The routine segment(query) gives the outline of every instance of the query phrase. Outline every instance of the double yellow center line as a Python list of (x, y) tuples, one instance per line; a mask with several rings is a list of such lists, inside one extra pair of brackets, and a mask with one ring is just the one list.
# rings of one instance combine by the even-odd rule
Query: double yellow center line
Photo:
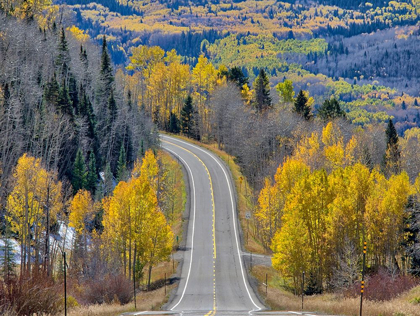
[(211, 196), (212, 204), (212, 227), (213, 249), (213, 309), (206, 314), (204, 315), (207, 316), (214, 316), (216, 313), (216, 281), (215, 266), (217, 254), (216, 249), (216, 245), (215, 222), (215, 212), (214, 195), (212, 178), (209, 171), (207, 167), (201, 159), (195, 154), (191, 151), (174, 143), (163, 140), (161, 141), (170, 144), (190, 153), (200, 161), (204, 167), (207, 173), (209, 179), (210, 185)]

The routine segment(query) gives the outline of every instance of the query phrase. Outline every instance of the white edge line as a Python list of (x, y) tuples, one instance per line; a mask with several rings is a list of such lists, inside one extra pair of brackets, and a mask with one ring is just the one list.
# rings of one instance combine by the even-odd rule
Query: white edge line
[(173, 310), (179, 305), (183, 298), (189, 281), (191, 271), (193, 254), (194, 246), (195, 226), (196, 212), (196, 199), (195, 197), (196, 193), (194, 179), (193, 174), (189, 166), (183, 158), (179, 155), (173, 151), (167, 148), (163, 149), (166, 150), (170, 152), (176, 156), (181, 160), (182, 160), (184, 164), (188, 169), (191, 176), (191, 180), (193, 188), (193, 201), (194, 199), (193, 208), (193, 222), (192, 233), (191, 250), (190, 261), (188, 273), (185, 285), (181, 297), (176, 305), (175, 305), (169, 310)]
[(259, 310), (263, 309), (257, 305), (254, 301), (251, 295), (245, 278), (242, 260), (242, 258), (240, 254), (239, 245), (236, 226), (236, 220), (235, 209), (230, 181), (225, 170), (218, 160), (215, 158), (213, 154), (206, 151), (199, 147), (181, 140), (163, 135), (163, 136), (171, 139), (191, 146), (205, 153), (213, 159), (219, 165), (223, 172), (226, 178), (228, 185), (231, 200), (232, 208), (233, 220), (235, 236), (237, 249), (241, 270), (242, 275), (244, 284), (249, 297), (254, 306)]

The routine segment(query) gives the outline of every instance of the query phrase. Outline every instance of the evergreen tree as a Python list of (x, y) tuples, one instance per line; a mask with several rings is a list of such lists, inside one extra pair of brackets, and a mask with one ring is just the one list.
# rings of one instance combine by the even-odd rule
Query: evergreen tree
[(96, 188), (97, 178), (96, 160), (94, 152), (92, 151), (90, 154), (89, 161), (89, 165), (87, 177), (87, 188), (93, 195), (94, 193)]
[(81, 189), (83, 189), (87, 187), (87, 174), (85, 161), (82, 153), (80, 149), (78, 149), (75, 160), (72, 175), (72, 182), (73, 190), (75, 194)]
[(403, 239), (402, 245), (404, 248), (410, 259), (409, 262), (409, 272), (413, 275), (420, 277), (420, 253), (418, 250), (420, 247), (420, 203), (415, 195), (409, 197), (407, 205), (405, 212), (404, 221), (404, 230), (406, 238)]
[(127, 180), (128, 176), (127, 167), (126, 165), (127, 161), (126, 152), (124, 146), (124, 144), (122, 144), (121, 147), (118, 161), (117, 166), (117, 182), (123, 181)]
[(272, 101), (270, 95), (270, 88), (269, 81), (268, 77), (263, 69), (260, 69), (259, 74), (255, 80), (254, 83), (253, 87), (255, 92), (253, 103), (258, 113), (261, 113), (268, 109), (272, 107)]
[(58, 103), (58, 108), (61, 112), (61, 113), (69, 115), (72, 119), (73, 115), (73, 109), (70, 98), (68, 89), (67, 88), (64, 81), (63, 82), (63, 83), (59, 90)]
[(340, 117), (345, 117), (345, 113), (341, 108), (339, 102), (334, 98), (330, 99), (332, 100), (325, 100), (322, 106), (319, 108), (318, 113), (319, 117), (323, 120), (329, 120), (334, 119)]
[(113, 90), (112, 89), (108, 100), (108, 105), (109, 121), (110, 125), (109, 127), (115, 122), (117, 115), (117, 105), (114, 96)]
[(237, 67), (232, 67), (228, 72), (228, 79), (236, 83), (240, 89), (246, 84), (248, 84), (248, 79), (244, 74), (241, 68)]
[(47, 83), (44, 89), (44, 99), (47, 103), (52, 104), (56, 106), (58, 106), (59, 95), (60, 93), (60, 88), (57, 81), (55, 72), (54, 71), (53, 77), (50, 82)]
[(397, 132), (393, 123), (392, 119), (389, 119), (386, 131), (387, 147), (387, 151), (385, 157), (385, 163), (388, 173), (398, 173), (400, 170), (399, 165), (400, 155), (399, 144), (398, 146), (399, 138)]
[(15, 276), (15, 270), (16, 266), (15, 259), (15, 255), (13, 249), (13, 245), (10, 238), (10, 225), (8, 221), (5, 221), (5, 231), (3, 237), (3, 245), (0, 249), (0, 253), (2, 253), (2, 256), (0, 256), (0, 260), (1, 274), (3, 279), (7, 287)]
[(63, 78), (67, 78), (66, 77), (69, 71), (68, 66), (70, 63), (70, 56), (64, 28), (62, 28), (60, 34), (58, 48), (58, 54), (56, 60), (56, 68)]
[(308, 99), (303, 90), (300, 90), (296, 99), (295, 98), (294, 107), (294, 111), (300, 115), (306, 120), (308, 120), (312, 117), (311, 113), (311, 109), (309, 105), (308, 104)]
[(86, 49), (83, 49), (83, 48), (82, 44), (80, 47), (80, 51), (79, 56), (80, 60), (83, 65), (85, 69), (87, 69), (89, 64), (88, 63), (88, 59)]
[(77, 114), (79, 107), (79, 94), (77, 90), (77, 82), (73, 75), (70, 75), (69, 83), (69, 87), (68, 92), (71, 103), (73, 109), (73, 113)]
[(110, 57), (108, 53), (106, 38), (104, 34), (103, 39), (102, 47), (101, 62), (100, 70), (101, 78), (102, 83), (103, 81), (104, 87), (104, 91), (112, 91), (112, 84), (114, 80), (113, 73), (113, 71)]
[(192, 135), (194, 124), (193, 119), (194, 107), (193, 109), (192, 99), (191, 95), (188, 95), (188, 96), (181, 111), (181, 132), (189, 137), (193, 136)]
[(179, 124), (180, 124), (179, 120), (176, 114), (175, 113), (171, 113), (170, 115), (169, 130), (170, 133), (178, 134), (180, 132), (180, 128)]

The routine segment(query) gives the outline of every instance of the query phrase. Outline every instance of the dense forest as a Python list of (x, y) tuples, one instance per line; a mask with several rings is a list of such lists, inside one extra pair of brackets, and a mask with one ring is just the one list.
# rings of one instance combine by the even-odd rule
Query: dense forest
[[(375, 276), (384, 268), (389, 275), (405, 277), (413, 287), (420, 272), (419, 233), (420, 113), (416, 54), (419, 35), (417, 1), (374, 1), (369, 3), (338, 1), (198, 1), (139, 1), (123, 3), (108, 0), (97, 3), (70, 1), (68, 7), (28, 1), (0, 1), (0, 190), (1, 246), (0, 311), (24, 315), (36, 312), (60, 312), (63, 308), (58, 288), (63, 282), (64, 256), (68, 255), (71, 297), (82, 304), (111, 302), (128, 303), (132, 297), (132, 283), (147, 290), (153, 287), (152, 270), (169, 258), (185, 201), (180, 167), (168, 156), (158, 151), (158, 130), (213, 144), (233, 156), (251, 187), (252, 236), (272, 258), (285, 289), (301, 295), (302, 272), (306, 271), (309, 280), (304, 293), (341, 292), (358, 286), (362, 250), (366, 241), (368, 274)], [(30, 300), (39, 281), (45, 290), (37, 292), (38, 303)]]
[(185, 1), (138, 1), (126, 3), (137, 12), (131, 16), (112, 8), (111, 2), (95, 3), (69, 2), (75, 13), (74, 22), (79, 28), (88, 32), (89, 36), (100, 42), (101, 34), (109, 34), (111, 39), (109, 47), (111, 56), (117, 64), (127, 66), (132, 48), (139, 45), (158, 46), (167, 51), (175, 49), (183, 62), (194, 67), (202, 53), (216, 66), (238, 67), (253, 81), (262, 67), (270, 74), (271, 87), (287, 79), (293, 80), (296, 94), (301, 89), (310, 91), (315, 101), (315, 108), (319, 107), (328, 96), (333, 95), (338, 99), (354, 124), (363, 125), (376, 122), (386, 122), (393, 117), (400, 137), (408, 129), (419, 126), (417, 104), (419, 95), (416, 62), (414, 56), (419, 35), (418, 19), (419, 13), (418, 1), (410, 0), (397, 2), (393, 1), (354, 2), (338, 1), (249, 1), (210, 1), (190, 3)]
[[(173, 225), (178, 223), (183, 204), (182, 173), (179, 166), (168, 156), (158, 152), (158, 131), (147, 114), (137, 104), (124, 82), (115, 76), (115, 69), (108, 52), (106, 37), (102, 37), (101, 49), (88, 41), (79, 33), (64, 28), (59, 14), (45, 15), (50, 8), (47, 3), (40, 7), (31, 6), (28, 2), (1, 3), (0, 18), (0, 189), (0, 313), (13, 315), (56, 314), (63, 310), (63, 266), (67, 273), (67, 289), (72, 306), (117, 301), (124, 305), (133, 299), (131, 280), (137, 282), (137, 290), (151, 287), (153, 267), (168, 259), (174, 240)], [(121, 249), (120, 236), (124, 236), (126, 248)], [(135, 228), (127, 225), (127, 217)]]

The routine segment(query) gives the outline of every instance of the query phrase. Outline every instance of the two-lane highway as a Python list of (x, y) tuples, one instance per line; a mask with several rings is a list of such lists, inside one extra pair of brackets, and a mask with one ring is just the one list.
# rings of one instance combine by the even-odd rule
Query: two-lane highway
[(248, 282), (247, 275), (242, 261), (239, 241), (238, 224), (236, 216), (236, 207), (233, 186), (225, 166), (217, 156), (202, 148), (176, 138), (161, 135), (162, 148), (178, 158), (187, 171), (189, 179), (191, 208), (186, 245), (180, 283), (173, 299), (168, 306), (169, 310), (180, 313), (201, 315), (246, 314), (264, 309), (264, 305), (259, 301)]

